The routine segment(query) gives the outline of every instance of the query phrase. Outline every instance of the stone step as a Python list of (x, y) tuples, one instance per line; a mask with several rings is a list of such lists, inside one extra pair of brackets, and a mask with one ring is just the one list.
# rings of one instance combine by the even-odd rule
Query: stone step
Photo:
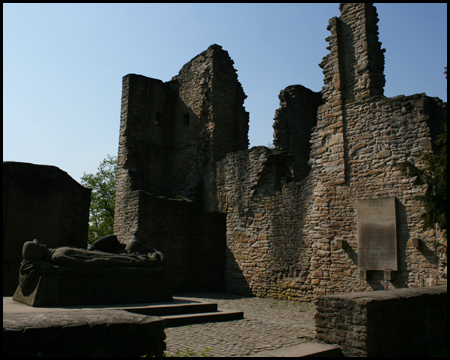
[(166, 322), (162, 318), (137, 314), (118, 309), (82, 310), (52, 309), (52, 311), (42, 312), (33, 311), (26, 312), (27, 308), (34, 309), (29, 306), (22, 304), (24, 309), (20, 312), (7, 312), (3, 314), (3, 355), (7, 357), (22, 357), (26, 358), (39, 356), (52, 357), (84, 357), (88, 356), (103, 357), (140, 357), (145, 354), (149, 356), (162, 356), (166, 346), (164, 340), (166, 336), (164, 332)]
[(173, 302), (138, 304), (116, 305), (107, 305), (103, 306), (99, 305), (81, 306), (47, 307), (33, 307), (13, 301), (11, 297), (4, 298), (3, 303), (4, 313), (27, 313), (31, 314), (36, 313), (50, 313), (56, 311), (61, 311), (70, 312), (84, 310), (89, 311), (110, 310), (124, 310), (130, 313), (151, 316), (156, 316), (166, 320), (166, 327), (173, 327), (185, 325), (209, 322), (217, 322), (243, 319), (243, 312), (239, 311), (223, 310), (218, 310), (217, 303), (213, 303), (199, 302), (181, 298), (174, 298)]
[(123, 307), (127, 311), (144, 315), (157, 316), (166, 320), (166, 327), (173, 327), (187, 325), (210, 322), (217, 322), (238, 320), (243, 318), (243, 311), (225, 310), (218, 310), (217, 303), (186, 302), (183, 299), (175, 298), (175, 303), (161, 303), (143, 307)]
[(138, 308), (134, 307), (129, 308), (125, 307), (124, 310), (144, 315), (159, 316), (171, 315), (186, 314), (200, 313), (213, 312), (217, 311), (217, 303), (200, 303), (178, 304), (172, 304), (168, 303), (166, 304), (161, 304)]
[(238, 320), (244, 317), (242, 311), (226, 310), (218, 310), (214, 312), (210, 312), (190, 314), (166, 315), (161, 317), (166, 320), (166, 327), (174, 327), (195, 324), (211, 322), (218, 322)]
[(274, 350), (261, 352), (251, 355), (251, 357), (344, 357), (344, 356), (341, 350), (337, 345), (333, 345), (318, 343), (305, 343), (294, 346), (287, 347)]
[(243, 312), (239, 311), (225, 310), (218, 310), (217, 303), (197, 303), (167, 304), (159, 304), (146, 307), (135, 307), (123, 308), (127, 311), (144, 315), (157, 316), (166, 320), (166, 327), (173, 327), (194, 324), (209, 322), (217, 322), (243, 319)]

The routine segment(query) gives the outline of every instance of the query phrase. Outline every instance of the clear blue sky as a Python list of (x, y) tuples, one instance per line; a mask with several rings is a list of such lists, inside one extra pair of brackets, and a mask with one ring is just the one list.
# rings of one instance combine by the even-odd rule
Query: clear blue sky
[[(202, 4), (140, 3), (136, 4), (3, 4), (3, 160), (55, 165), (79, 181), (84, 172), (95, 173), (99, 164), (108, 154), (117, 155), (119, 134), (122, 76), (133, 73), (167, 81), (177, 74), (183, 65), (215, 43), (227, 50), (235, 63), (239, 79), (248, 97), (244, 105), (250, 116), (249, 146), (266, 145), (273, 140), (273, 117), (279, 105), (278, 93), (289, 85), (300, 84), (314, 91), (320, 91), (323, 85), (323, 72), (318, 65), (327, 53), (328, 19), (339, 15), (339, 3), (289, 4), (251, 3)], [(443, 74), (447, 61), (447, 4), (403, 4), (375, 3), (379, 17), (379, 37), (385, 50), (385, 97), (423, 93), (447, 101), (447, 83)]]

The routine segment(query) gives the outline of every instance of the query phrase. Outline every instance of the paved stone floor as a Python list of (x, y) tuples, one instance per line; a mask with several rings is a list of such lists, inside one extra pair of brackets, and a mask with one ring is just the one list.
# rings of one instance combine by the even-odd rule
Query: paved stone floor
[(174, 354), (178, 351), (183, 353), (188, 349), (198, 355), (207, 348), (211, 349), (206, 354), (217, 357), (224, 356), (249, 356), (259, 352), (277, 349), (296, 345), (313, 340), (315, 335), (315, 327), (314, 322), (315, 306), (310, 303), (304, 303), (267, 298), (245, 297), (223, 293), (190, 293), (177, 294), (173, 296), (218, 303), (218, 309), (240, 310), (244, 312), (244, 319), (232, 321), (190, 325), (165, 329), (166, 337), (167, 352)]

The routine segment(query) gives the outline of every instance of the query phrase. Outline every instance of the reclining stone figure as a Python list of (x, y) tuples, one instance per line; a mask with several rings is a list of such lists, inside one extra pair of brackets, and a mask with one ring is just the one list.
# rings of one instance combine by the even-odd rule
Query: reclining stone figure
[(115, 235), (109, 235), (94, 242), (89, 249), (69, 247), (50, 248), (36, 239), (25, 243), (22, 250), (23, 258), (19, 272), (19, 285), (13, 297), (14, 300), (33, 306), (44, 306), (67, 305), (121, 303), (167, 301), (174, 301), (165, 280), (163, 267), (164, 255), (150, 246), (146, 246), (135, 237), (124, 244), (120, 243)]
[[(22, 251), (24, 261), (34, 262), (45, 261), (59, 266), (80, 267), (110, 267), (114, 266), (135, 267), (152, 267), (161, 266), (164, 259), (163, 253), (141, 243), (134, 237), (125, 244), (120, 244), (115, 235), (110, 235), (96, 241), (89, 250), (69, 247), (61, 247), (53, 249), (47, 247), (36, 239), (25, 243)], [(114, 237), (118, 244), (114, 244)], [(123, 245), (124, 250), (120, 251)]]

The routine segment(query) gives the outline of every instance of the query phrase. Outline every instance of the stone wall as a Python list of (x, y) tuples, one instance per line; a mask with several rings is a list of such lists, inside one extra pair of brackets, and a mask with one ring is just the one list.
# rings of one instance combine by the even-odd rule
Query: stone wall
[(225, 215), (216, 212), (204, 214), (195, 202), (184, 199), (173, 199), (161, 196), (157, 196), (141, 191), (135, 191), (139, 202), (137, 217), (146, 221), (140, 220), (134, 233), (142, 241), (163, 252), (166, 258), (164, 266), (169, 287), (173, 291), (188, 291), (194, 289), (201, 290), (205, 289), (214, 290), (223, 289), (225, 249)]
[(123, 77), (122, 105), (117, 174), (115, 220), (115, 233), (121, 241), (126, 241), (133, 236), (165, 253), (167, 257), (168, 281), (172, 290), (183, 290), (197, 288), (223, 287), (225, 232), (225, 215), (217, 213), (217, 197), (214, 178), (215, 162), (220, 160), (229, 152), (248, 149), (248, 115), (243, 106), (245, 95), (239, 82), (231, 58), (219, 45), (211, 45), (208, 49), (189, 61), (172, 80), (167, 82), (132, 74)]
[(74, 180), (65, 172), (54, 166), (38, 165), (28, 163), (12, 162), (3, 162), (3, 289), (4, 295), (12, 295), (18, 284), (18, 273), (22, 256), (22, 247), (25, 242), (37, 239), (51, 248), (63, 246), (86, 248), (88, 236), (88, 225), (91, 190), (82, 186)]
[(447, 286), (438, 286), (433, 287), (408, 289), (399, 289), (391, 291), (363, 292), (337, 295), (319, 296), (315, 301), (317, 312), (315, 317), (316, 327), (316, 340), (338, 345), (347, 357), (414, 357), (443, 356), (446, 351), (447, 337)]
[(220, 210), (227, 213), (227, 222), (226, 289), (231, 292), (245, 294), (254, 294), (258, 296), (280, 296), (290, 299), (293, 294), (300, 295), (299, 286), (303, 289), (302, 279), (308, 274), (303, 270), (308, 267), (307, 249), (301, 235), (305, 213), (304, 201), (306, 193), (302, 193), (302, 183), (292, 182), (289, 176), (292, 158), (282, 151), (263, 147), (254, 147), (248, 151), (230, 154), (218, 165), (216, 177), (220, 203)]
[[(403, 176), (397, 165), (405, 159), (416, 161), (422, 152), (431, 150), (432, 135), (429, 124), (438, 123), (445, 118), (445, 107), (439, 100), (420, 95), (407, 97), (373, 98), (347, 104), (345, 148), (349, 155), (343, 163), (347, 171), (346, 182), (336, 185), (334, 158), (325, 151), (332, 143), (334, 127), (320, 119), (311, 136), (311, 172), (304, 181), (297, 182), (291, 177), (294, 158), (280, 151), (257, 147), (248, 151), (230, 154), (218, 164), (216, 177), (221, 210), (227, 213), (227, 252), (226, 284), (229, 291), (284, 298), (310, 299), (319, 294), (383, 289), (383, 272), (372, 272), (368, 280), (360, 278), (357, 260), (358, 253), (356, 200), (386, 197), (396, 197), (398, 257), (399, 268), (390, 286), (395, 287), (418, 286), (422, 282), (431, 285), (446, 283), (446, 243), (433, 231), (423, 231), (420, 216), (424, 209), (415, 196), (423, 193), (423, 187), (414, 186), (412, 180)], [(415, 249), (411, 239), (421, 239), (421, 247)]]
[(310, 173), (309, 157), (311, 146), (310, 142), (311, 138), (312, 128), (317, 124), (317, 110), (319, 105), (323, 104), (321, 93), (315, 93), (308, 89), (300, 85), (292, 85), (281, 91), (279, 96), (280, 102), (280, 108), (276, 110), (273, 127), (274, 129), (274, 148), (285, 151), (295, 157), (295, 161), (291, 170), (291, 175), (297, 182), (302, 180)]
[[(420, 217), (425, 207), (415, 198), (426, 190), (402, 174), (398, 164), (406, 160), (419, 164), (421, 153), (433, 151), (433, 139), (442, 131), (447, 115), (447, 104), (422, 94), (389, 98), (383, 96), (384, 78), (384, 52), (378, 39), (378, 18), (374, 4), (340, 4), (341, 16), (330, 19), (329, 53), (320, 64), (324, 74), (324, 87), (319, 94), (298, 85), (289, 86), (280, 93), (280, 107), (274, 115), (274, 148), (257, 147), (247, 150), (248, 115), (243, 106), (245, 97), (228, 53), (215, 44), (185, 65), (177, 76), (167, 83), (137, 75), (128, 75), (124, 78), (115, 223), (115, 232), (123, 242), (135, 234), (174, 258), (171, 281), (198, 288), (198, 282), (189, 279), (206, 279), (204, 284), (219, 283), (232, 292), (289, 299), (311, 300), (318, 295), (384, 289), (383, 271), (370, 271), (368, 278), (361, 277), (358, 267), (357, 200), (395, 198), (398, 268), (388, 285), (390, 289), (415, 286), (446, 284), (447, 270), (446, 240), (438, 230), (423, 231)], [(193, 249), (204, 249), (196, 253), (204, 262), (192, 262)], [(216, 265), (209, 254), (220, 260)]]
[[(413, 184), (413, 180), (402, 175), (399, 164), (406, 160), (418, 163), (422, 152), (432, 151), (432, 140), (442, 131), (447, 114), (447, 105), (440, 100), (421, 94), (388, 98), (382, 96), (384, 57), (377, 38), (376, 11), (371, 4), (343, 4), (341, 8), (341, 18), (330, 19), (330, 53), (322, 63), (325, 84), (322, 94), (325, 104), (313, 103), (314, 93), (299, 87), (289, 87), (280, 94), (280, 107), (275, 116), (275, 146), (287, 153), (261, 148), (230, 154), (218, 164), (217, 183), (221, 210), (227, 213), (227, 253), (226, 286), (230, 291), (291, 299), (312, 299), (317, 295), (383, 289), (384, 273), (373, 270), (367, 280), (361, 277), (358, 268), (357, 213), (356, 200), (396, 197), (398, 262), (399, 268), (388, 287), (393, 288), (446, 283), (446, 240), (435, 230), (423, 231), (420, 215), (424, 210), (423, 204), (415, 198), (426, 190)], [(295, 142), (300, 147), (304, 141), (299, 130), (304, 123), (312, 124), (308, 162), (310, 168), (298, 176), (305, 163), (305, 154), (295, 150)], [(421, 239), (419, 248), (413, 246), (413, 239)], [(317, 110), (316, 120), (310, 114), (315, 105)], [(306, 109), (299, 104), (311, 104)]]

